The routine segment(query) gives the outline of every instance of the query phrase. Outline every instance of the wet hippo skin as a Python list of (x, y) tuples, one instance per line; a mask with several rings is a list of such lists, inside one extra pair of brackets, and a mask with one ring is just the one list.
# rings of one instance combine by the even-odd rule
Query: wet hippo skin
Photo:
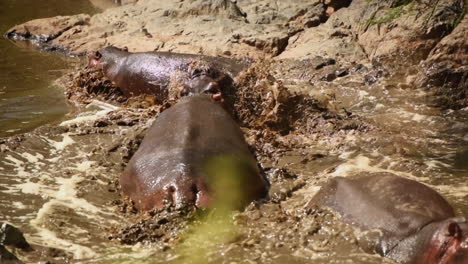
[[(226, 58), (164, 52), (149, 52), (131, 53), (115, 47), (107, 47), (99, 51), (88, 55), (90, 66), (102, 69), (106, 77), (117, 85), (127, 97), (143, 94), (147, 94), (156, 95), (161, 98), (167, 97), (167, 87), (169, 86), (172, 76), (178, 72), (186, 72), (188, 77), (181, 77), (182, 79), (186, 78), (190, 78), (200, 74), (199, 71), (208, 71), (208, 74), (217, 75), (218, 82), (223, 82), (222, 87), (227, 87), (232, 83), (232, 79), (247, 65), (242, 62)], [(198, 66), (193, 62), (198, 62)]]
[(434, 190), (420, 183), (388, 173), (376, 173), (350, 179), (338, 177), (331, 180), (321, 188), (311, 201), (308, 206), (328, 207), (340, 213), (344, 222), (355, 226), (364, 231), (380, 230), (380, 237), (372, 246), (379, 254), (394, 259), (399, 263), (412, 264), (421, 264), (425, 263), (438, 264), (455, 264), (468, 263), (468, 225), (464, 217), (455, 217), (453, 209), (444, 198)]
[[(210, 207), (215, 200), (222, 198), (226, 192), (234, 191), (240, 194), (233, 207), (238, 208), (253, 200), (264, 197), (267, 192), (267, 183), (259, 172), (255, 159), (250, 152), (239, 127), (231, 117), (218, 102), (214, 101), (209, 95), (201, 94), (192, 96), (183, 97), (178, 103), (161, 113), (147, 133), (138, 150), (131, 159), (120, 178), (120, 182), (123, 193), (129, 196), (134, 202), (136, 207), (142, 210), (150, 210), (154, 208), (162, 208), (168, 202), (180, 208), (189, 205), (194, 205), (198, 207)], [(225, 186), (220, 190), (215, 189), (217, 185), (212, 183), (223, 177), (230, 177), (234, 184)], [(213, 171), (213, 165), (220, 164), (228, 160), (227, 167), (235, 169), (227, 171), (217, 170)]]

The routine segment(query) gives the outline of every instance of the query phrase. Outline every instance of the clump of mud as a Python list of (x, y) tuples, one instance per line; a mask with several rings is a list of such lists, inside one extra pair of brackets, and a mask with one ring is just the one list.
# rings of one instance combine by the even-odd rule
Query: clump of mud
[(131, 245), (141, 242), (146, 243), (150, 243), (158, 245), (165, 250), (173, 246), (180, 238), (179, 234), (184, 230), (188, 228), (191, 223), (202, 215), (203, 211), (192, 208), (175, 209), (171, 206), (162, 209), (145, 212), (140, 212), (134, 207), (132, 202), (128, 199), (124, 199), (115, 201), (114, 205), (118, 205), (120, 212), (133, 219), (133, 224), (112, 230), (109, 239), (119, 241), (124, 244)]
[(83, 67), (68, 75), (69, 78), (65, 92), (66, 97), (68, 101), (77, 104), (89, 104), (94, 99), (99, 99), (99, 100), (116, 102), (121, 104), (127, 101), (127, 98), (123, 96), (123, 94), (121, 90), (104, 77), (104, 73), (100, 70), (98, 70), (88, 67)]

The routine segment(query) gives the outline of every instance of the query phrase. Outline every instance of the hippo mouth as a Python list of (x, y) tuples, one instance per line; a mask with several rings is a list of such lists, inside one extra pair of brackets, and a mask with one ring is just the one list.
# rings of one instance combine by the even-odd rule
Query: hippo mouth
[(92, 52), (88, 54), (88, 66), (98, 68), (102, 67), (100, 59), (102, 58), (102, 54), (98, 51), (94, 52)]
[(221, 90), (219, 85), (217, 82), (213, 81), (212, 82), (211, 81), (203, 92), (205, 94), (207, 94), (211, 96), (211, 99), (217, 102), (221, 102), (221, 104), (224, 100), (222, 96)]

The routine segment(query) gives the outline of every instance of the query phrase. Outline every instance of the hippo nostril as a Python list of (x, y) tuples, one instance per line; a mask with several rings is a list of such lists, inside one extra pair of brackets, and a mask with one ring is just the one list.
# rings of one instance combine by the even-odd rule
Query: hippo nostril
[(199, 192), (198, 186), (196, 184), (192, 184), (190, 188), (193, 193), (196, 194)]
[(98, 51), (96, 51), (94, 55), (94, 59), (99, 60), (102, 56), (102, 54)]
[(176, 190), (176, 188), (175, 187), (171, 185), (171, 186), (166, 187), (166, 191), (170, 194), (174, 193)]

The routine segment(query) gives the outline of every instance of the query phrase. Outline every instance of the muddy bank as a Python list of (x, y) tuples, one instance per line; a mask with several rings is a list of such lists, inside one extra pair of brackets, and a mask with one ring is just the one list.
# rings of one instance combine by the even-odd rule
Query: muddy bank
[[(444, 195), (460, 215), (468, 215), (467, 192), (468, 115), (466, 107), (463, 51), (467, 48), (464, 39), (463, 1), (346, 1), (295, 1), (290, 5), (268, 1), (186, 1), (179, 3), (141, 0), (134, 4), (110, 9), (93, 16), (84, 15), (31, 21), (9, 31), (11, 37), (27, 39), (37, 35), (48, 37), (34, 39), (39, 45), (53, 46), (77, 55), (108, 45), (125, 46), (131, 51), (165, 51), (198, 53), (218, 56), (256, 59), (235, 78), (232, 89), (226, 94), (232, 115), (237, 119), (253, 152), (271, 185), (268, 199), (250, 205), (244, 212), (226, 213), (169, 209), (162, 212), (140, 213), (119, 194), (118, 177), (158, 114), (176, 102), (177, 98), (169, 98), (160, 105), (151, 95), (127, 99), (101, 72), (82, 66), (61, 81), (70, 102), (78, 108), (65, 122), (0, 140), (0, 176), (2, 180), (1, 200), (18, 200), (18, 203), (2, 205), (2, 209), (13, 211), (6, 219), (20, 226), (32, 242), (64, 250), (71, 254), (74, 262), (99, 263), (168, 263), (246, 261), (250, 263), (347, 263), (350, 259), (357, 263), (394, 263), (364, 248), (359, 231), (342, 224), (336, 214), (323, 208), (309, 209), (305, 207), (324, 181), (335, 176), (351, 176), (367, 172), (390, 172), (428, 184)], [(446, 89), (438, 82), (429, 82), (440, 76), (427, 71), (436, 61), (456, 89)], [(455, 98), (447, 101), (436, 101), (440, 94)], [(27, 254), (18, 256), (27, 260)]]

